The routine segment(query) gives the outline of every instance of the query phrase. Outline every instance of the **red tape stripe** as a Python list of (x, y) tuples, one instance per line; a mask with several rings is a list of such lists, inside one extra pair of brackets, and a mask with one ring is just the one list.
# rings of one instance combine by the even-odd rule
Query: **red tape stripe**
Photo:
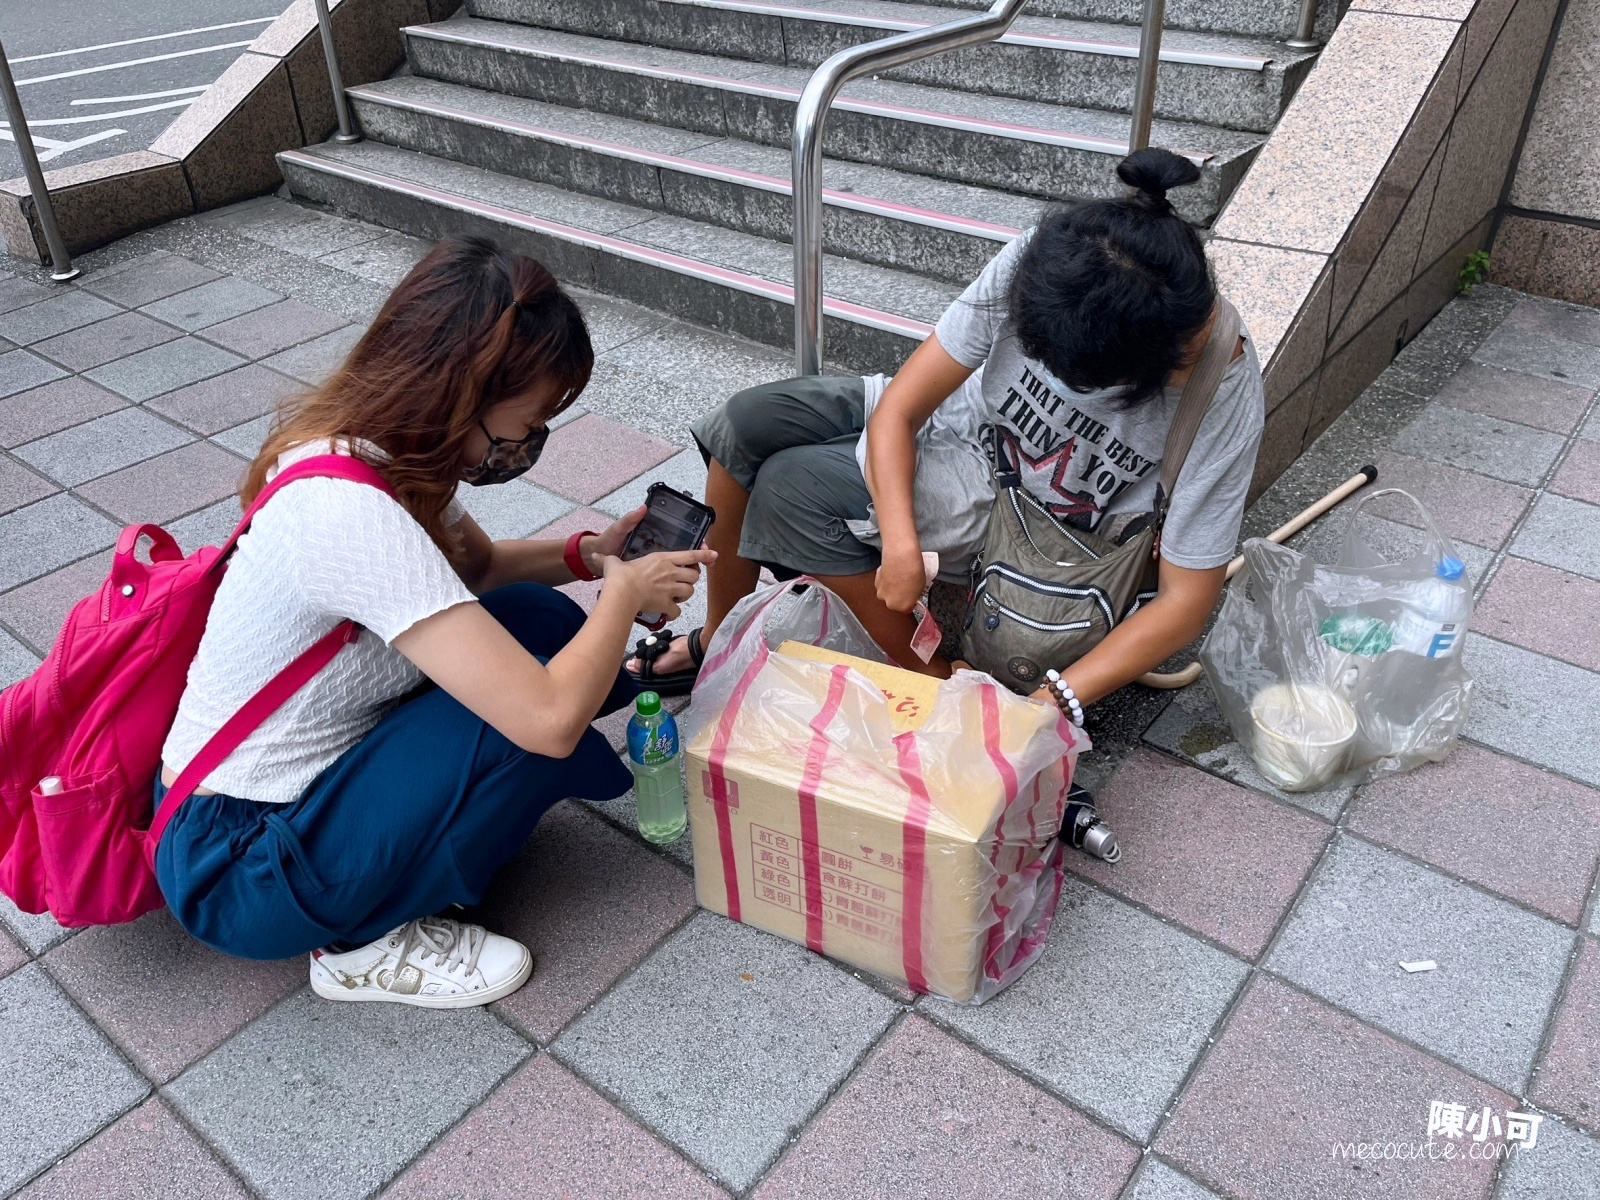
[(995, 828), (991, 862), (997, 876), (992, 904), (993, 918), (986, 941), (985, 959), (986, 964), (994, 961), (1003, 944), (1005, 934), (1004, 923), (1011, 910), (999, 903), (999, 890), (1007, 883), (1008, 875), (1000, 874), (999, 859), (1006, 822), (1019, 793), (1019, 785), (1014, 766), (1005, 758), (1002, 748), (998, 698), (995, 685), (987, 685), (980, 692), (983, 734), (986, 753), (1000, 776), (1005, 800)]
[(925, 978), (922, 949), (923, 897), (926, 875), (926, 837), (931, 808), (931, 799), (923, 777), (914, 733), (906, 732), (895, 739), (899, 769), (903, 780), (911, 795), (903, 825), (903, 848), (905, 888), (902, 921), (902, 958), (907, 984), (914, 992), (925, 993), (929, 990)]
[(810, 724), (813, 732), (798, 793), (799, 802), (807, 946), (815, 952), (822, 953), (824, 920), (817, 806), (817, 792), (830, 745), (826, 731), (841, 706), (848, 679), (849, 667), (841, 663), (831, 668), (829, 689), (825, 702)]
[(725, 762), (737, 714), (751, 686), (770, 654), (764, 638), (760, 638), (756, 655), (739, 680), (720, 718), (708, 757), (708, 771), (711, 782), (711, 800), (717, 821), (719, 846), (724, 876), (728, 917), (736, 922), (742, 919), (729, 804), (729, 787), (725, 771)]

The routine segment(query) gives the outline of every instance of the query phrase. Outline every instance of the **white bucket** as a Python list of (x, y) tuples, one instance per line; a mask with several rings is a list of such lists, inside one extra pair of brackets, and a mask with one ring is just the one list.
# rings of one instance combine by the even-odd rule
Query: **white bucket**
[(1287, 791), (1305, 791), (1317, 788), (1339, 774), (1345, 753), (1356, 736), (1357, 722), (1353, 708), (1345, 699), (1323, 686), (1290, 683), (1273, 685), (1260, 691), (1250, 704), (1255, 730), (1253, 757), (1266, 779)]

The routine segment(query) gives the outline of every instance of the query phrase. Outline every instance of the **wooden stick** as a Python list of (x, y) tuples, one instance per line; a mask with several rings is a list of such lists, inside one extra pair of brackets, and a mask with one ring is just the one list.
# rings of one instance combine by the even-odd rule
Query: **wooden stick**
[[(1377, 470), (1375, 466), (1369, 465), (1286, 523), (1266, 536), (1266, 540), (1281, 544), (1350, 496), (1376, 480)], [(1169, 690), (1180, 689), (1196, 681), (1202, 673), (1201, 664), (1197, 661), (1179, 671), (1171, 673), (1148, 672), (1139, 678), (1138, 682), (1150, 687)], [(1228, 564), (1226, 578), (1231, 580), (1244, 565), (1244, 555), (1239, 555)]]

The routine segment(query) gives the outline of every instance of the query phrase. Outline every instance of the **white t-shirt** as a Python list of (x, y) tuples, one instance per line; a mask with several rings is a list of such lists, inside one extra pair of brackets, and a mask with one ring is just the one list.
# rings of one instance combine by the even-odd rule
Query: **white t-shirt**
[[(308, 478), (288, 484), (263, 507), (237, 545), (219, 587), (162, 755), (165, 766), (180, 772), (224, 722), (291, 661), (346, 618), (364, 626), (360, 635), (259, 727), (201, 785), (207, 789), (261, 802), (286, 803), (296, 799), (315, 777), (375, 726), (399, 698), (423, 681), (423, 674), (391, 645), (396, 637), (424, 618), (475, 598), (422, 527), (397, 501), (371, 485), (335, 478)], [(277, 469), (331, 449), (326, 441), (297, 447), (279, 457)], [(454, 501), (444, 518), (449, 526), (460, 522), (465, 511)]]
[[(935, 331), (941, 345), (958, 362), (978, 370), (933, 414), (919, 435), (914, 511), (919, 534), (950, 570), (962, 572), (981, 548), (994, 493), (987, 446), (997, 440), (1020, 471), (1024, 488), (1065, 523), (1093, 532), (1110, 516), (1153, 510), (1166, 440), (1182, 391), (1170, 386), (1137, 405), (1119, 403), (1119, 389), (1076, 394), (1021, 349), (1009, 311), (1010, 285), (1029, 232), (1008, 244), (942, 316)], [(1161, 556), (1179, 567), (1205, 569), (1228, 563), (1234, 553), (1264, 423), (1264, 390), (1254, 345), (1246, 333), (1244, 354), (1231, 363), (1201, 424), (1174, 487), (1161, 540)], [(868, 380), (868, 415), (882, 391), (880, 380)], [(867, 437), (862, 436), (857, 455), (865, 470)]]

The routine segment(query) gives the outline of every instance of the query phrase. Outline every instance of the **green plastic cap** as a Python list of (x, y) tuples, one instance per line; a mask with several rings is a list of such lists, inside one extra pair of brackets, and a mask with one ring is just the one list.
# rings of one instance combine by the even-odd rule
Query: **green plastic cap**
[(636, 712), (642, 716), (650, 716), (659, 713), (661, 709), (661, 697), (653, 691), (646, 691), (638, 695), (636, 702)]

